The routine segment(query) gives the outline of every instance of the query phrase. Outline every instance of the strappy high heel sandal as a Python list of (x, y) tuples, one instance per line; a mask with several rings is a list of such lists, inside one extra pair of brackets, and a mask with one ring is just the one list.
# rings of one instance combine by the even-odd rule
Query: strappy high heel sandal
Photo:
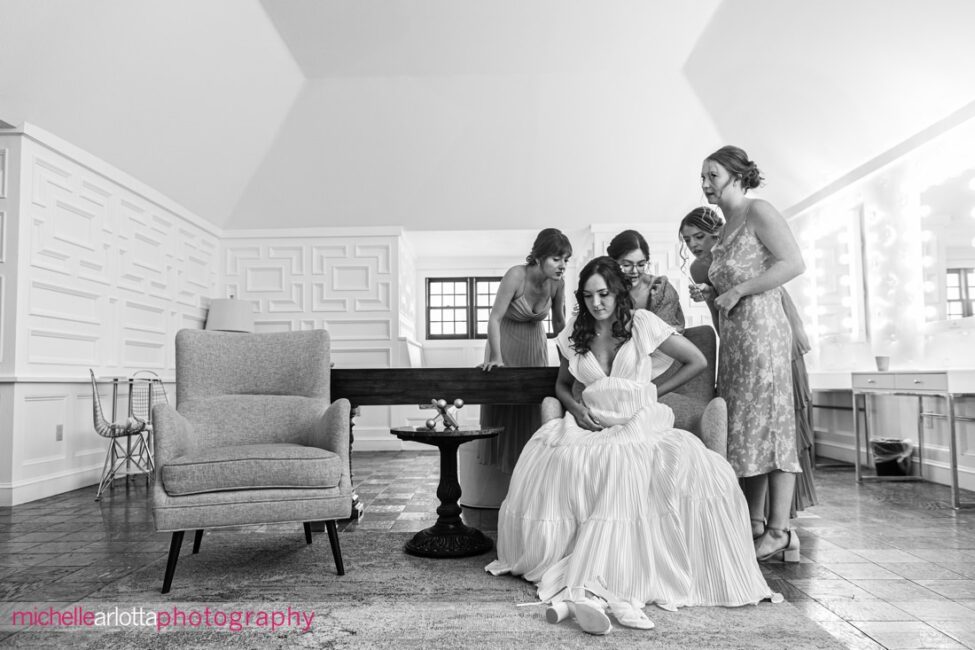
[(751, 525), (751, 529), (753, 540), (756, 539), (765, 533), (767, 523), (764, 518), (750, 518)]
[(569, 617), (573, 617), (582, 629), (586, 632), (593, 635), (606, 635), (612, 630), (612, 625), (603, 608), (594, 600), (586, 598), (576, 600), (564, 600), (550, 605), (546, 610), (546, 621), (552, 624), (556, 624)]
[(783, 532), (787, 535), (786, 544), (779, 548), (760, 556), (757, 556), (757, 560), (761, 562), (773, 559), (779, 559), (788, 563), (798, 563), (800, 560), (800, 544), (798, 536), (793, 529), (782, 529), (766, 528), (766, 532), (771, 531)]
[(653, 629), (656, 625), (646, 615), (643, 611), (632, 603), (610, 592), (601, 578), (597, 578), (598, 584), (590, 582), (585, 584), (585, 589), (594, 595), (606, 601), (609, 610), (621, 625), (627, 627), (646, 630)]

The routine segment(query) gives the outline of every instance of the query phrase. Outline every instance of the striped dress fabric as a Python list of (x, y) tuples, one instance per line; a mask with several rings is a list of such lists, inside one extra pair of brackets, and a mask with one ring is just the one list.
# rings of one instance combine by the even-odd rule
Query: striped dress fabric
[(499, 511), (497, 559), (485, 568), (492, 574), (513, 573), (537, 584), (540, 601), (565, 599), (564, 587), (575, 588), (602, 578), (614, 594), (637, 603), (656, 603), (667, 608), (698, 605), (736, 606), (756, 603), (772, 595), (755, 558), (747, 507), (732, 468), (721, 456), (707, 449), (696, 436), (673, 427), (673, 411), (657, 401), (649, 354), (675, 330), (645, 309), (634, 311), (633, 336), (618, 350), (608, 377), (590, 352), (579, 356), (570, 347), (571, 321), (556, 341), (574, 377), (584, 384), (583, 401), (608, 428), (595, 433), (580, 428), (571, 414), (544, 424), (527, 443), (514, 471), (509, 492)]

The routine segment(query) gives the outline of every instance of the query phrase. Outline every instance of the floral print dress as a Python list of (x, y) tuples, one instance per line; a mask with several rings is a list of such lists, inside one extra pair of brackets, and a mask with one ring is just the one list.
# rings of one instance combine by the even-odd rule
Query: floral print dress
[[(782, 305), (781, 290), (777, 288), (742, 298), (729, 314), (720, 313), (720, 342), (718, 372), (718, 392), (726, 400), (728, 409), (728, 460), (739, 477), (757, 476), (776, 470), (801, 473), (796, 446), (796, 416), (794, 406), (792, 367), (792, 336), (790, 324)], [(765, 272), (775, 260), (770, 252), (760, 241), (746, 219), (742, 226), (719, 241), (712, 250), (713, 260), (707, 276), (719, 295)]]

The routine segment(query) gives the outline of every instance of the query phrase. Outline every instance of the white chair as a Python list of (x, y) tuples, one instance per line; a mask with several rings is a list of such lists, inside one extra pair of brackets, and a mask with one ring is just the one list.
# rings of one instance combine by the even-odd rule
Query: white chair
[[(146, 475), (147, 481), (152, 477), (152, 457), (144, 434), (149, 424), (147, 419), (140, 419), (135, 416), (130, 382), (129, 401), (126, 419), (116, 422), (110, 421), (105, 417), (94, 372), (90, 369), (93, 405), (93, 422), (96, 433), (110, 441), (103, 466), (103, 471), (96, 495), (96, 501), (100, 500), (105, 487), (110, 487), (122, 467), (130, 468), (133, 463), (140, 472)], [(117, 392), (113, 397), (113, 412), (117, 397)]]

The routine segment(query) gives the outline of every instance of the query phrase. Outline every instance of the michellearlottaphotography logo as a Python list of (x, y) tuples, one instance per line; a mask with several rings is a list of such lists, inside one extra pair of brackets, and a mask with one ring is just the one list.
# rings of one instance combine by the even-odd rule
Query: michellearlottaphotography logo
[(116, 606), (90, 607), (78, 603), (67, 607), (45, 606), (12, 610), (6, 623), (6, 629), (45, 628), (90, 628), (141, 627), (150, 628), (156, 631), (196, 629), (218, 629), (233, 632), (264, 629), (270, 632), (286, 629), (294, 629), (304, 632), (311, 631), (316, 612), (295, 609), (290, 606), (284, 609), (272, 609), (216, 608), (208, 606), (191, 607), (173, 606), (158, 608), (139, 606), (122, 607)]

